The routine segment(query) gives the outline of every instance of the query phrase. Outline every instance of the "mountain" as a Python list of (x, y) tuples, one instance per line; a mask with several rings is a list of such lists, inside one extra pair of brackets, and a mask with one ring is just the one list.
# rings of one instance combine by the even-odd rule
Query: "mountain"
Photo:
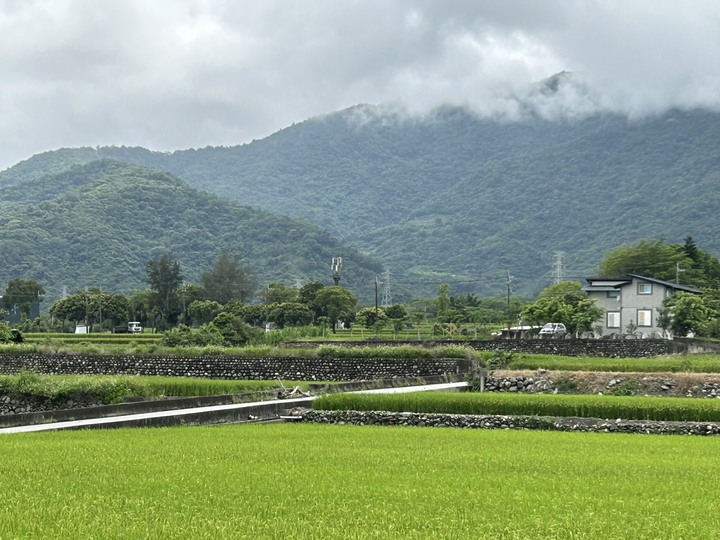
[[(485, 295), (505, 294), (509, 272), (514, 292), (532, 294), (548, 284), (556, 252), (563, 252), (567, 277), (578, 278), (593, 274), (603, 255), (613, 248), (645, 238), (661, 238), (674, 243), (691, 234), (699, 245), (717, 256), (720, 252), (718, 201), (720, 174), (720, 113), (702, 110), (673, 110), (659, 116), (633, 120), (609, 113), (554, 121), (531, 112), (516, 121), (482, 118), (463, 108), (444, 107), (421, 119), (379, 107), (363, 105), (293, 125), (264, 139), (240, 146), (160, 153), (138, 148), (65, 149), (36, 156), (0, 174), (0, 186), (10, 186), (62, 167), (106, 157), (176, 173), (193, 187), (261, 209), (313, 222), (346, 244), (379, 260), (390, 270), (395, 291), (432, 294), (439, 281), (452, 282), (454, 292), (475, 292)], [(546, 94), (552, 94), (563, 78), (547, 83)]]
[(106, 159), (67, 168), (64, 172), (34, 177), (0, 189), (0, 231), (0, 251), (4, 256), (0, 269), (0, 284), (18, 276), (37, 279), (45, 286), (47, 305), (60, 296), (65, 286), (72, 292), (87, 286), (114, 292), (128, 293), (146, 288), (144, 266), (146, 261), (170, 252), (180, 264), (184, 279), (199, 284), (201, 273), (210, 269), (222, 249), (239, 254), (261, 284), (276, 281), (292, 284), (314, 280), (332, 283), (330, 265), (332, 257), (341, 256), (349, 275), (341, 283), (369, 301), (374, 294), (374, 280), (381, 267), (378, 263), (346, 247), (315, 225), (252, 208), (193, 189), (180, 179), (168, 173)]

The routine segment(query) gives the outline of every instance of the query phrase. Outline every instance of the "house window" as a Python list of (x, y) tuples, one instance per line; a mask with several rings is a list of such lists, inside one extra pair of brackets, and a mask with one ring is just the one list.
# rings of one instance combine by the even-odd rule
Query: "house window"
[(652, 310), (646, 309), (637, 309), (637, 327), (648, 327), (652, 326)]
[(610, 298), (618, 298), (620, 295), (620, 291), (618, 290), (614, 290), (610, 291), (607, 291), (607, 297)]
[(620, 312), (607, 312), (607, 328), (620, 328)]
[(638, 287), (637, 291), (639, 295), (648, 295), (652, 294), (652, 284), (650, 283), (644, 283), (640, 282), (642, 283), (638, 283)]

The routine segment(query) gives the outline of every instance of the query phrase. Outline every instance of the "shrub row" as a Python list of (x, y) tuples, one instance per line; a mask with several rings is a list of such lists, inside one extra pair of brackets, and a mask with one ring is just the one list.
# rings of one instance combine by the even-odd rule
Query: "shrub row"
[[(74, 337), (66, 342), (61, 339), (37, 341), (23, 345), (0, 345), (0, 353), (21, 354), (30, 352), (55, 354), (61, 352), (100, 354), (152, 354), (170, 356), (199, 357), (218, 356), (263, 357), (374, 358), (408, 359), (459, 358), (474, 359), (479, 358), (473, 350), (464, 346), (452, 345), (440, 346), (432, 348), (405, 345), (399, 346), (371, 346), (341, 347), (330, 345), (322, 345), (305, 348), (284, 348), (268, 345), (250, 345), (241, 347), (205, 346), (167, 347), (157, 343), (161, 335), (148, 335), (152, 337), (133, 340), (126, 337), (107, 334), (100, 338), (80, 339), (84, 336)], [(72, 334), (57, 334), (61, 336), (76, 336)]]
[(483, 415), (528, 415), (566, 417), (671, 421), (715, 422), (720, 421), (720, 400), (685, 398), (640, 397), (583, 395), (550, 395), (479, 393), (434, 393), (381, 394), (344, 394), (323, 396), (314, 402), (313, 408), (320, 410), (342, 410)]

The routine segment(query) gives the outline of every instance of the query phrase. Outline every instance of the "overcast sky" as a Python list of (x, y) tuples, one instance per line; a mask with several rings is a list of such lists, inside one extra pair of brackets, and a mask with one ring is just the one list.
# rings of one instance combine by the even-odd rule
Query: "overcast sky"
[[(514, 116), (518, 99), (529, 99), (542, 114), (578, 115), (597, 109), (622, 111), (632, 115), (653, 114), (673, 106), (720, 107), (720, 3), (716, 0), (464, 0), (0, 0), (0, 170), (36, 153), (63, 147), (109, 145), (136, 145), (162, 151), (214, 145), (234, 145), (264, 137), (295, 122), (361, 103), (394, 104), (419, 114), (440, 103), (468, 104), (480, 114)], [(570, 87), (554, 100), (531, 95), (532, 83), (564, 70), (572, 71), (590, 92)]]

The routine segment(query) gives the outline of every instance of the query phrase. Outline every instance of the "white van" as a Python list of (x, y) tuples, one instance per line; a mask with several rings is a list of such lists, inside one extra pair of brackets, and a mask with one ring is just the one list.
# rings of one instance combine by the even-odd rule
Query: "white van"
[(562, 323), (546, 323), (541, 329), (539, 334), (541, 338), (551, 338), (555, 337), (560, 338), (564, 338), (567, 332), (565, 325)]

